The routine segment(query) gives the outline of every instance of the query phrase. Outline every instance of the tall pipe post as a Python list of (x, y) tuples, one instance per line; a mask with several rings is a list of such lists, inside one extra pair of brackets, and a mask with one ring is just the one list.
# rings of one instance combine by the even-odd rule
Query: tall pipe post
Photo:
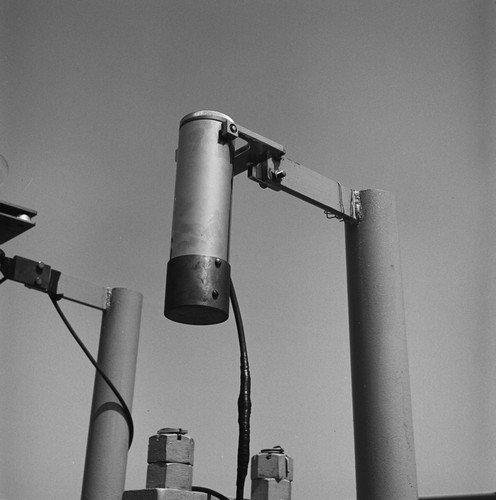
[(392, 193), (376, 190), (360, 191), (363, 219), (358, 225), (345, 224), (350, 336), (350, 345), (357, 496), (358, 500), (418, 500), (409, 375), (398, 232), (395, 209), (395, 201)]
[[(88, 437), (81, 500), (121, 500), (124, 491), (129, 439), (129, 428), (119, 401), (103, 379), (97, 372), (95, 379)], [(109, 306), (103, 313), (98, 355), (98, 364), (120, 393), (130, 411), (132, 406), (142, 305), (142, 294), (126, 289), (116, 288), (112, 290)]]

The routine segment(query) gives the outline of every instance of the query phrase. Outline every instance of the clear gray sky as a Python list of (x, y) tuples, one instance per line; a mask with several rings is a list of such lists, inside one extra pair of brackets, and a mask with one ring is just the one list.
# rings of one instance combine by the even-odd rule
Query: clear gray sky
[[(399, 217), (419, 488), (420, 495), (495, 490), (496, 449), (495, 270), (493, 217), (495, 213), (496, 4), (492, 1), (437, 0), (248, 1), (204, 0), (88, 1), (0, 0), (0, 154), (8, 161), (9, 175), (1, 166), (0, 199), (39, 210), (36, 228), (2, 246), (6, 253), (44, 261), (60, 271), (102, 285), (136, 289), (145, 295), (133, 412), (137, 432), (128, 462), (127, 489), (145, 487), (147, 439), (161, 426), (184, 426), (196, 440), (194, 483), (234, 495), (237, 436), (238, 350), (234, 320), (213, 328), (175, 325), (163, 317), (164, 285), (172, 216), (178, 121), (189, 112), (211, 108), (228, 114), (237, 122), (284, 145), (289, 157), (351, 188), (382, 188), (396, 194)], [(295, 461), (294, 499), (353, 499), (355, 494), (346, 284), (343, 225), (297, 199), (267, 190), (240, 176), (235, 179), (231, 247), (232, 272), (245, 324), (253, 381), (252, 451), (281, 444)], [(10, 282), (1, 285), (0, 432), (0, 498), (7, 500), (47, 500), (79, 498), (94, 372), (59, 320), (47, 296)], [(61, 305), (84, 340), (96, 355), (101, 314), (64, 301)]]

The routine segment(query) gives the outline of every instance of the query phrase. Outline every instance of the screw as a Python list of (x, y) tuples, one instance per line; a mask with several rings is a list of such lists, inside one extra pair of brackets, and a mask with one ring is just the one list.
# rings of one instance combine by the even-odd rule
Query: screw
[(229, 127), (231, 132), (234, 133), (236, 133), (238, 129), (237, 130), (237, 126), (233, 123), (231, 123)]
[(217, 268), (221, 267), (221, 259), (217, 258), (215, 260), (215, 265)]
[(219, 293), (218, 291), (214, 289), (212, 292), (212, 295), (213, 299), (217, 299), (219, 297)]
[(37, 263), (36, 267), (38, 271), (42, 271), (44, 269), (45, 265), (44, 263), (40, 261), (40, 262)]
[(35, 279), (35, 284), (40, 286), (42, 284), (42, 280), (41, 277), (37, 276)]
[(280, 170), (278, 169), (273, 172), (274, 177), (276, 181), (281, 181), (287, 174), (285, 170)]

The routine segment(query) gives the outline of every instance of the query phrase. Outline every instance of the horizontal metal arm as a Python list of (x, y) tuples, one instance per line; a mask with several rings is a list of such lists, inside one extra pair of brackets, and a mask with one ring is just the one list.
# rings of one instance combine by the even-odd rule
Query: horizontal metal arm
[(105, 287), (73, 277), (61, 273), (58, 281), (56, 294), (62, 298), (90, 307), (102, 310), (108, 309), (112, 292), (112, 288)]
[(322, 209), (327, 214), (351, 223), (359, 223), (361, 214), (360, 192), (346, 187), (339, 183), (319, 174), (288, 158), (282, 157), (280, 158), (271, 158), (256, 165), (252, 166), (248, 169), (248, 177), (262, 186), (278, 191), (283, 191)]
[(241, 139), (246, 143), (234, 151), (233, 174), (237, 175), (242, 172), (248, 171), (248, 177), (257, 182), (263, 187), (268, 187), (277, 191), (283, 191), (320, 208), (331, 218), (337, 218), (356, 225), (360, 220), (361, 214), (360, 192), (347, 188), (341, 184), (325, 177), (284, 156), (286, 151), (283, 146), (234, 123), (227, 119), (223, 124), (220, 136), (221, 140), (230, 141)]
[(5, 278), (24, 284), (26, 287), (47, 293), (55, 295), (59, 298), (63, 298), (83, 305), (101, 310), (106, 310), (110, 302), (112, 290), (111, 288), (104, 287), (76, 278), (66, 275), (58, 271), (54, 270), (48, 265), (42, 262), (28, 259), (18, 256), (11, 258), (1, 256), (0, 269)]

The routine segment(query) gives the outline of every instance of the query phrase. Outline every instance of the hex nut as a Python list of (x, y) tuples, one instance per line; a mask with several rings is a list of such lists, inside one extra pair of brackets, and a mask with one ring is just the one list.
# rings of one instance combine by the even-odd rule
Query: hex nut
[(279, 500), (291, 500), (291, 482), (288, 480), (279, 480), (272, 478), (266, 478), (264, 479), (256, 479), (252, 481), (251, 494), (251, 500), (264, 500), (273, 498)]
[(174, 434), (157, 434), (149, 438), (148, 453), (148, 463), (162, 462), (177, 463), (182, 463), (192, 465), (194, 464), (194, 441), (190, 436)]
[(187, 464), (175, 463), (167, 463), (157, 462), (149, 464), (147, 469), (146, 488), (170, 488), (182, 490), (191, 490), (192, 486), (193, 466)]
[(293, 480), (293, 459), (284, 454), (270, 453), (261, 453), (252, 457), (251, 464), (251, 480), (255, 479), (268, 478)]

